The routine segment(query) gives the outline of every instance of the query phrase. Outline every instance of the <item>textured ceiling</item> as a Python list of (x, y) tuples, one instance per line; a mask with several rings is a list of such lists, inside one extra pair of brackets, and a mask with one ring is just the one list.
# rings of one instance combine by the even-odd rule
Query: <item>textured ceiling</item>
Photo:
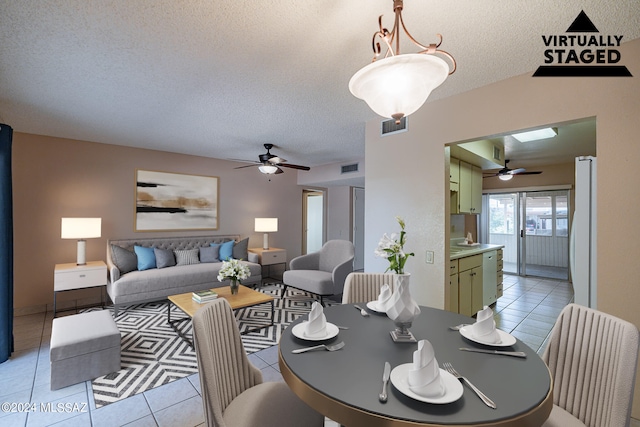
[[(392, 27), (392, 0), (219, 1), (215, 0), (57, 0), (8, 0), (0, 3), (0, 121), (11, 125), (16, 131), (220, 158), (257, 159), (265, 142), (277, 145), (273, 152), (294, 163), (312, 166), (364, 158), (364, 123), (377, 116), (348, 92), (348, 82), (353, 73), (371, 61), (371, 38), (377, 27), (377, 16), (384, 13), (383, 24)], [(458, 71), (431, 94), (431, 101), (535, 70), (543, 62), (541, 34), (562, 34), (583, 8), (602, 34), (624, 34), (624, 42), (640, 37), (640, 1), (558, 0), (405, 0), (404, 21), (414, 37), (424, 44), (435, 42), (438, 31), (444, 38), (441, 48), (451, 53), (458, 61)], [(414, 51), (407, 45), (403, 51)]]

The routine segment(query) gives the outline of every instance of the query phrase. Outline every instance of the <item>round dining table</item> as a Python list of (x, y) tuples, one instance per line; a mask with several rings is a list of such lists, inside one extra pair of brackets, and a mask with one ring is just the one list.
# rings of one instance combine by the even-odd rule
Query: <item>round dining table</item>
[[(414, 321), (410, 330), (417, 340), (428, 340), (432, 345), (439, 365), (447, 362), (496, 403), (495, 410), (489, 407), (464, 383), (461, 398), (446, 404), (428, 403), (408, 396), (390, 382), (388, 386), (388, 399), (386, 403), (379, 402), (385, 361), (393, 368), (412, 362), (414, 352), (418, 347), (417, 343), (393, 342), (390, 333), (396, 326), (386, 315), (367, 310), (371, 315), (365, 316), (350, 303), (323, 308), (327, 322), (340, 327), (337, 336), (323, 341), (311, 341), (294, 336), (292, 332), (296, 325), (307, 320), (307, 316), (300, 317), (283, 332), (279, 344), (279, 365), (283, 378), (296, 395), (321, 414), (347, 427), (438, 426), (497, 426), (530, 427), (541, 426), (548, 417), (552, 409), (553, 381), (548, 368), (536, 352), (517, 339), (511, 347), (489, 347), (463, 337), (460, 332), (449, 329), (449, 326), (474, 322), (473, 318), (435, 308), (421, 307), (421, 313)], [(526, 352), (526, 358), (462, 351), (460, 347), (484, 349), (494, 349)], [(293, 355), (292, 350), (319, 344), (333, 344), (344, 342), (344, 347), (336, 351), (317, 350)]]

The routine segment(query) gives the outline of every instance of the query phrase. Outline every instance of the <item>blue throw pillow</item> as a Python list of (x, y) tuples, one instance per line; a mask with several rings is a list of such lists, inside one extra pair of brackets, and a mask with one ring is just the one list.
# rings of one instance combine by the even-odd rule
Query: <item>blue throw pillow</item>
[(235, 241), (231, 240), (220, 245), (219, 252), (219, 258), (221, 261), (225, 261), (231, 259), (233, 255), (233, 246), (235, 242)]
[(142, 271), (154, 268), (156, 268), (156, 260), (154, 250), (153, 248), (144, 247), (140, 246), (134, 246), (134, 250), (137, 256), (138, 266), (138, 270)]

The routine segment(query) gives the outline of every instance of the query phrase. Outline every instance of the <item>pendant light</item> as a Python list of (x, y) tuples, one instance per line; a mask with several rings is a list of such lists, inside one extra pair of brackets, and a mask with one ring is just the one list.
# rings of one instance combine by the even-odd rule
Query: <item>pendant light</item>
[[(379, 30), (374, 34), (372, 42), (374, 53), (373, 62), (354, 74), (349, 83), (349, 89), (353, 95), (365, 101), (373, 111), (384, 117), (393, 118), (398, 125), (402, 117), (410, 115), (422, 106), (432, 91), (446, 80), (447, 76), (456, 71), (456, 60), (448, 53), (438, 49), (442, 41), (442, 36), (438, 33), (439, 43), (425, 46), (416, 41), (407, 30), (402, 18), (403, 0), (394, 0), (395, 22), (391, 32), (382, 26), (382, 14), (379, 18)], [(400, 27), (412, 42), (422, 50), (412, 54), (400, 54)], [(387, 48), (383, 58), (379, 59), (382, 54), (381, 45), (376, 39), (381, 39)], [(440, 56), (448, 58), (451, 64), (444, 60)]]

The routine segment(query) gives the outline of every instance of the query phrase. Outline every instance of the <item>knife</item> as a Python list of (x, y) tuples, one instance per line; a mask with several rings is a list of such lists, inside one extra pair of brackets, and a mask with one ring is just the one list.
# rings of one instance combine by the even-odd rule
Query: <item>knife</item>
[(385, 403), (387, 400), (387, 385), (390, 375), (391, 368), (389, 362), (385, 362), (383, 376), (382, 381), (383, 379), (383, 384), (382, 391), (379, 396), (379, 398), (380, 402)]
[(526, 353), (521, 351), (503, 351), (483, 349), (469, 348), (460, 348), (458, 349), (464, 351), (494, 354), (512, 356), (517, 357), (526, 358)]

